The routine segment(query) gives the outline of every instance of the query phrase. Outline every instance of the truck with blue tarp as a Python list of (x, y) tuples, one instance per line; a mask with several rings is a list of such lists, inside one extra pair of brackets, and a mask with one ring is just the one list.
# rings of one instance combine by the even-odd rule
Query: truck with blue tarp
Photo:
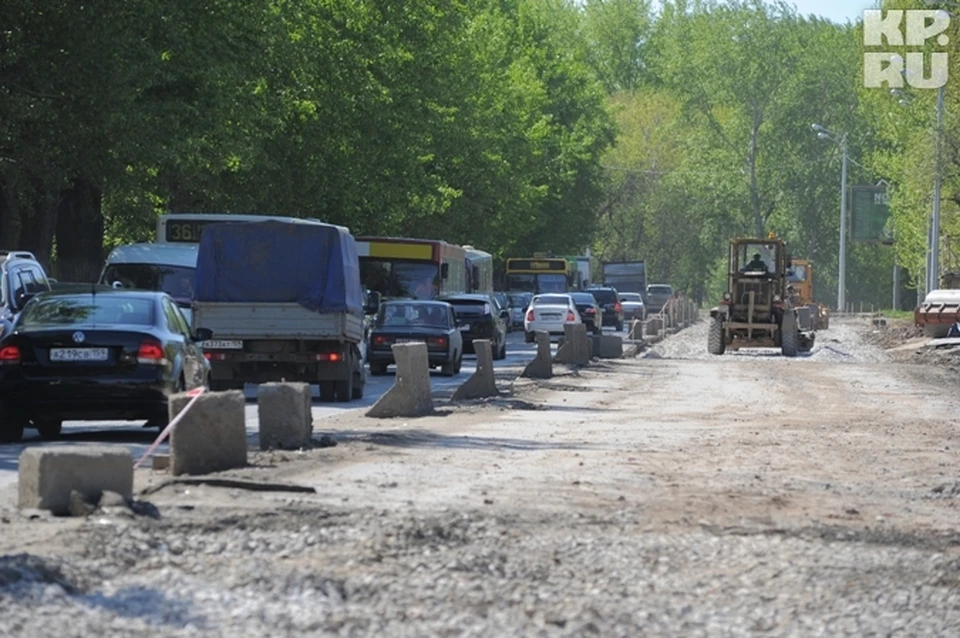
[(365, 380), (360, 346), (364, 333), (364, 310), (356, 240), (346, 228), (319, 222), (294, 224), (278, 221), (258, 222), (219, 223), (203, 229), (198, 250), (192, 309), (192, 328), (212, 330), (212, 338), (202, 344), (211, 366), (211, 389), (243, 388), (244, 384), (282, 381), (317, 384), (322, 401), (362, 399)]

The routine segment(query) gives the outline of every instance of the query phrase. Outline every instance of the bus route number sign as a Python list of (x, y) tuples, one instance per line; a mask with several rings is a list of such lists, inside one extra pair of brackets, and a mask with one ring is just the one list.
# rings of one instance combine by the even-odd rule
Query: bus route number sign
[(197, 220), (187, 221), (168, 220), (166, 223), (165, 236), (165, 241), (169, 242), (186, 243), (199, 243), (202, 231), (205, 225), (210, 222)]

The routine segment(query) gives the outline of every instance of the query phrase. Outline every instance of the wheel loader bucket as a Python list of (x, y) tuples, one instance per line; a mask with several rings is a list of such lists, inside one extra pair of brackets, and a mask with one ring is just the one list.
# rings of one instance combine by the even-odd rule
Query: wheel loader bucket
[(915, 325), (922, 328), (927, 336), (934, 338), (941, 338), (947, 336), (952, 325), (960, 320), (960, 290), (955, 289), (932, 290), (926, 297), (921, 305), (914, 312)]

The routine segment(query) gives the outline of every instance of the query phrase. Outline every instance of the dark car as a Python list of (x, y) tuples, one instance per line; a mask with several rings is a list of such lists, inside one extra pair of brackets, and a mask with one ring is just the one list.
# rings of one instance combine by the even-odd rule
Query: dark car
[(11, 333), (0, 344), (0, 392), (7, 414), (0, 426), (0, 435), (6, 441), (19, 441), (25, 427), (36, 428), (44, 440), (58, 437), (64, 420), (110, 419), (127, 420), (147, 419), (149, 425), (161, 426), (167, 423), (168, 395), (208, 384), (210, 366), (196, 342), (210, 337), (206, 330), (194, 337), (174, 300), (165, 293), (121, 290), (95, 291), (85, 292), (51, 292), (39, 294), (28, 303), (13, 326)]
[(568, 294), (573, 299), (582, 320), (589, 330), (596, 334), (602, 333), (602, 311), (595, 297), (589, 292), (573, 292)]
[(614, 326), (617, 331), (622, 331), (624, 319), (621, 301), (618, 293), (616, 289), (608, 287), (599, 287), (595, 288), (591, 288), (586, 291), (593, 295), (602, 311), (602, 326)]
[(444, 302), (411, 300), (407, 301), (396, 300), (382, 303), (371, 330), (367, 347), (367, 359), (372, 376), (385, 374), (389, 365), (395, 364), (392, 346), (398, 343), (425, 342), (427, 346), (428, 362), (431, 368), (439, 366), (443, 375), (452, 376), (460, 372), (463, 352), (463, 340), (459, 331), (452, 306)]
[(0, 251), (0, 278), (3, 286), (4, 294), (0, 295), (0, 337), (7, 334), (10, 330), (18, 315), (33, 296), (50, 290), (53, 280), (48, 279), (46, 272), (32, 253), (24, 251)]
[(478, 293), (476, 294), (463, 294), (443, 296), (439, 300), (453, 305), (457, 323), (463, 337), (465, 353), (474, 353), (473, 340), (490, 340), (494, 359), (500, 360), (506, 358), (506, 346), (507, 324), (509, 320), (509, 309), (501, 308), (495, 298), (486, 294)]

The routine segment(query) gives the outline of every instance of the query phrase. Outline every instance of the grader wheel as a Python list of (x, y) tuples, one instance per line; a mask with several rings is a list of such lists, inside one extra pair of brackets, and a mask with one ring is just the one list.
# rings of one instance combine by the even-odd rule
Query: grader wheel
[(722, 320), (718, 317), (713, 317), (709, 328), (708, 339), (708, 353), (714, 355), (722, 355), (725, 351), (725, 343), (724, 330)]

